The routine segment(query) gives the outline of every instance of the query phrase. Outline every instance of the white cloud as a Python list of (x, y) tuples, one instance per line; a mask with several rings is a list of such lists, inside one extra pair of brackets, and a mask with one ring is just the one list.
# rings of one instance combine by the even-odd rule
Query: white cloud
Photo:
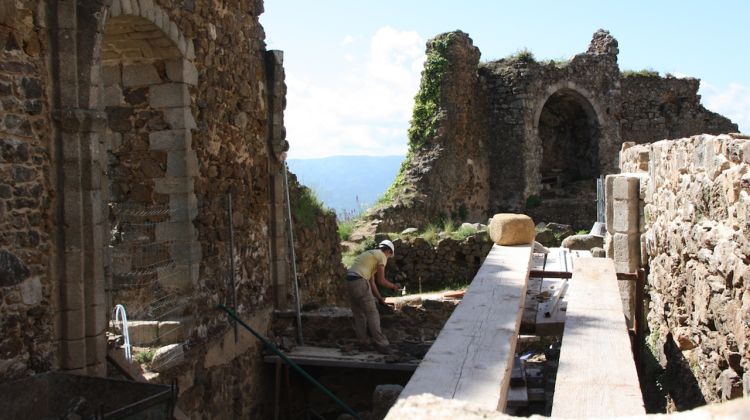
[(406, 133), (424, 59), (424, 41), (416, 32), (400, 31), (390, 27), (383, 27), (372, 36), (368, 49), (355, 54), (346, 53), (340, 77), (324, 81), (304, 79), (291, 71), (287, 73), (288, 90), (285, 123), (291, 148), (289, 155), (294, 158), (306, 158), (336, 155), (385, 155), (404, 154), (407, 148)]
[(744, 133), (750, 133), (750, 87), (745, 86), (735, 83), (730, 83), (728, 87), (724, 88), (718, 87), (706, 82), (701, 82), (700, 92), (705, 106), (712, 111), (717, 112), (729, 118), (739, 126), (739, 130)]
[(346, 35), (342, 41), (342, 45), (350, 45), (354, 43), (355, 42), (355, 38), (351, 35)]

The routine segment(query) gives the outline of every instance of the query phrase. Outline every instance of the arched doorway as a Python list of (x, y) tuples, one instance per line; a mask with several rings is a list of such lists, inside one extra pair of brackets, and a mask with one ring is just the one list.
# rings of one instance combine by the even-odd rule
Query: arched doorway
[(596, 115), (591, 105), (582, 95), (571, 89), (561, 89), (550, 96), (543, 106), (538, 122), (538, 133), (542, 148), (542, 161), (540, 165), (542, 192), (564, 188), (578, 181), (594, 179), (600, 175), (599, 153), (600, 131)]
[(168, 344), (165, 337), (168, 332), (171, 340), (184, 335), (186, 328), (179, 322), (189, 315), (189, 308), (183, 306), (197, 280), (201, 255), (196, 230), (192, 222), (198, 212), (192, 178), (198, 175), (198, 162), (191, 144), (191, 129), (196, 127), (191, 111), (190, 86), (197, 84), (197, 71), (180, 48), (181, 36), (172, 22), (163, 30), (163, 21), (152, 20), (149, 14), (124, 14), (111, 9), (111, 15), (106, 22), (101, 47), (101, 99), (106, 115), (106, 123), (102, 146), (105, 174), (102, 193), (108, 227), (106, 242), (109, 254), (105, 262), (108, 285), (108, 305), (124, 304), (131, 318), (156, 323), (155, 332), (136, 338), (135, 345), (146, 347)]
[[(156, 289), (152, 301), (171, 294), (188, 294), (197, 279), (201, 255), (193, 220), (198, 210), (192, 184), (197, 170), (196, 156), (191, 145), (191, 130), (195, 124), (190, 109), (190, 86), (197, 84), (197, 71), (190, 61), (194, 56), (193, 45), (159, 6), (151, 2), (141, 3), (113, 0), (106, 5), (99, 2), (50, 2), (50, 13), (58, 18), (51, 21), (51, 70), (55, 80), (52, 95), (54, 104), (57, 201), (55, 210), (59, 219), (55, 272), (59, 277), (59, 365), (61, 369), (97, 375), (106, 374), (107, 324), (112, 303), (118, 300), (136, 301), (134, 296), (115, 299), (113, 283), (116, 271), (140, 275), (148, 272), (149, 285)], [(134, 260), (114, 262), (114, 250), (124, 214), (124, 208), (140, 220), (132, 224), (142, 228), (141, 234), (130, 234), (131, 238), (150, 242)]]

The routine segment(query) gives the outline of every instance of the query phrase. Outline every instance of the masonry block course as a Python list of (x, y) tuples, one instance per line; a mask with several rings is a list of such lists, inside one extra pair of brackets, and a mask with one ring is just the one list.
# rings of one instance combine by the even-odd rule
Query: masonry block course
[[(644, 230), (641, 241), (642, 254), (650, 266), (648, 323), (654, 337), (659, 337), (654, 346), (673, 376), (688, 375), (680, 372), (675, 360), (681, 359), (691, 366), (702, 366), (690, 373), (686, 380), (696, 381), (701, 395), (707, 402), (719, 402), (750, 391), (738, 378), (750, 369), (750, 331), (747, 327), (750, 300), (744, 283), (748, 268), (745, 262), (750, 254), (750, 244), (744, 232), (748, 229), (748, 214), (745, 210), (748, 184), (742, 181), (749, 168), (740, 153), (750, 141), (742, 134), (704, 135), (640, 145), (623, 150), (620, 156), (622, 170), (643, 166), (643, 157), (648, 156), (648, 177), (643, 178)], [(686, 387), (679, 387), (667, 390), (678, 401), (690, 397)]]

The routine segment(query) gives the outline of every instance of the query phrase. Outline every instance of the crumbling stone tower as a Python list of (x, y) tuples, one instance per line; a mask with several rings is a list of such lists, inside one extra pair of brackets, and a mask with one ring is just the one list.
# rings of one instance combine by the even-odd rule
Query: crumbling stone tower
[(587, 51), (562, 62), (537, 62), (527, 50), (497, 61), (479, 63), (480, 53), (466, 33), (458, 31), (439, 35), (427, 42), (427, 58), (409, 134), (410, 150), (401, 172), (380, 206), (373, 209), (369, 217), (382, 219), (381, 230), (392, 230), (409, 225), (423, 225), (441, 218), (482, 220), (497, 211), (524, 211), (544, 220), (566, 222), (586, 228), (596, 217), (592, 198), (556, 199), (554, 206), (533, 210), (533, 204), (548, 188), (591, 180), (616, 169), (618, 152), (623, 141), (645, 142), (694, 134), (736, 131), (738, 127), (727, 119), (701, 107), (697, 93), (699, 80), (620, 72), (617, 62), (618, 42), (606, 31), (600, 30), (595, 33)]

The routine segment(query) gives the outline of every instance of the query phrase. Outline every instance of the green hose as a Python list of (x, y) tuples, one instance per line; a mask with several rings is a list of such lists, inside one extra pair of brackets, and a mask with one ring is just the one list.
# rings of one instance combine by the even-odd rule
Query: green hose
[(306, 379), (329, 397), (337, 404), (356, 419), (358, 420), (362, 420), (361, 416), (341, 400), (298, 365), (290, 359), (266, 338), (255, 331), (241, 319), (239, 317), (236, 313), (223, 305), (219, 304), (217, 308), (225, 312), (257, 338), (267, 347)]

